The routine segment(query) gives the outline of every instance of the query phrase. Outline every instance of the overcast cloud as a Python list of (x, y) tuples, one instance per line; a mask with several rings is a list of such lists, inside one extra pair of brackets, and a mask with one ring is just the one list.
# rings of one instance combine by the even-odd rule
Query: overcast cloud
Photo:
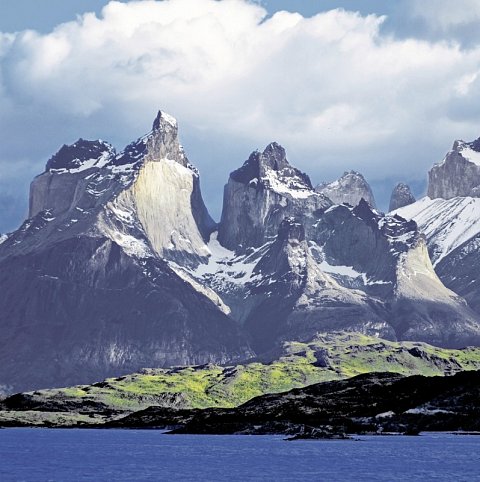
[(446, 0), (412, 0), (402, 4), (413, 21), (424, 25), (417, 38), (398, 35), (382, 26), (388, 19), (378, 15), (364, 15), (339, 9), (306, 18), (297, 13), (279, 12), (270, 17), (261, 5), (241, 0), (183, 0), (146, 1), (126, 3), (110, 2), (99, 17), (88, 13), (45, 34), (30, 31), (0, 34), (0, 210), (0, 231), (15, 228), (25, 211), (28, 182), (33, 175), (41, 172), (48, 157), (63, 143), (73, 142), (79, 137), (104, 138), (119, 147), (148, 131), (156, 111), (161, 108), (179, 119), (181, 137), (191, 160), (200, 168), (206, 201), (218, 218), (223, 186), (229, 172), (240, 165), (250, 152), (275, 139), (287, 148), (291, 162), (310, 174), (314, 182), (336, 178), (346, 169), (360, 170), (373, 183), (382, 199), (394, 181), (417, 181), (417, 187), (432, 163), (440, 160), (455, 138), (473, 139), (480, 136), (480, 49), (473, 34), (462, 39), (458, 32), (479, 29), (480, 5), (475, 0), (456, 2), (454, 11)]

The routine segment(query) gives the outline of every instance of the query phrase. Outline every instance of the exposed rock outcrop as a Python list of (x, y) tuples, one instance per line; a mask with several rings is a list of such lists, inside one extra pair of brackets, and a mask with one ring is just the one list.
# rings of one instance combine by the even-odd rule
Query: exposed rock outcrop
[(242, 167), (231, 173), (225, 188), (222, 215), (218, 235), (219, 242), (226, 248), (244, 253), (248, 248), (256, 248), (275, 238), (281, 223), (285, 217), (295, 217), (303, 220), (308, 224), (308, 220), (317, 211), (326, 209), (332, 204), (326, 197), (314, 191), (308, 176), (289, 164), (284, 149), (276, 143), (270, 143), (263, 152), (253, 152)]
[(449, 151), (442, 162), (433, 166), (428, 175), (428, 191), (427, 195), (432, 199), (438, 198), (449, 199), (460, 196), (480, 197), (480, 138), (470, 143), (459, 140), (455, 141), (451, 151)]
[(325, 183), (318, 185), (315, 189), (316, 191), (325, 195), (335, 204), (340, 204), (345, 203), (354, 206), (358, 205), (361, 199), (364, 199), (372, 208), (376, 208), (376, 204), (372, 190), (362, 174), (355, 171), (346, 171), (339, 179), (331, 183)]
[[(258, 351), (266, 350), (279, 340), (307, 338), (317, 331), (352, 329), (391, 338), (420, 340), (448, 346), (462, 346), (467, 343), (479, 341), (480, 326), (478, 318), (457, 295), (444, 287), (434, 271), (425, 248), (425, 242), (416, 225), (398, 216), (382, 216), (361, 198), (357, 206), (337, 205), (311, 211), (300, 210), (300, 216), (288, 216), (288, 209), (275, 211), (279, 217), (264, 217), (262, 224), (254, 225), (255, 216), (245, 217), (238, 235), (255, 232), (255, 227), (261, 230), (262, 236), (256, 239), (255, 249), (237, 249), (236, 253), (223, 252), (222, 258), (194, 275), (217, 291), (232, 310), (232, 316), (245, 324)], [(236, 170), (230, 178), (227, 192), (220, 232), (228, 232), (231, 223), (226, 221), (241, 215), (245, 188), (233, 189), (232, 178), (240, 179)], [(272, 194), (270, 184), (264, 183), (258, 196), (251, 196), (245, 206), (248, 212), (259, 213)], [(248, 161), (240, 171), (250, 173), (241, 180), (248, 180), (255, 174)], [(279, 192), (287, 190), (288, 184), (279, 178), (274, 189)], [(263, 233), (271, 233), (278, 228), (278, 235), (266, 237)], [(251, 243), (252, 235), (244, 237), (246, 243)], [(277, 164), (270, 162), (266, 169)], [(283, 151), (279, 159), (285, 159)]]
[(480, 237), (480, 139), (469, 143), (457, 140), (442, 162), (433, 166), (429, 173), (428, 196), (397, 211), (403, 217), (414, 220), (426, 236), (430, 256), (437, 273), (446, 286), (465, 298), (471, 307), (480, 313), (480, 282), (478, 276)]
[(411, 191), (409, 186), (403, 183), (398, 183), (394, 188), (391, 195), (389, 206), (389, 213), (395, 210), (414, 203), (416, 200), (414, 196)]

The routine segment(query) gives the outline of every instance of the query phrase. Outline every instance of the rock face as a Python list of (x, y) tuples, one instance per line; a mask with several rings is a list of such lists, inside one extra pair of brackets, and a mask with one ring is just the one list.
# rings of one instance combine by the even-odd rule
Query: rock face
[(339, 204), (346, 203), (352, 206), (356, 206), (363, 198), (372, 208), (376, 208), (376, 204), (372, 190), (362, 174), (355, 171), (346, 171), (339, 179), (331, 183), (325, 183), (318, 185), (315, 189), (316, 191), (325, 195), (335, 204)]
[(394, 188), (390, 199), (389, 208), (389, 213), (395, 210), (414, 203), (416, 200), (414, 196), (411, 191), (409, 186), (403, 183), (398, 183)]
[(223, 207), (218, 236), (219, 242), (228, 249), (243, 252), (249, 248), (256, 248), (275, 238), (281, 223), (285, 217), (296, 217), (302, 219), (311, 218), (316, 211), (325, 209), (332, 204), (326, 197), (313, 191), (309, 177), (290, 165), (286, 157), (285, 150), (276, 143), (270, 143), (263, 152), (253, 152), (243, 166), (232, 173), (225, 187)]
[(65, 146), (48, 162), (46, 171), (33, 181), (31, 189), (30, 218), (0, 245), (0, 324), (2, 335), (0, 350), (0, 384), (13, 391), (94, 381), (108, 376), (131, 372), (146, 366), (164, 366), (218, 362), (249, 356), (251, 352), (234, 322), (227, 316), (228, 310), (213, 292), (176, 273), (168, 261), (182, 262), (186, 266), (196, 266), (210, 253), (204, 242), (214, 225), (202, 201), (197, 170), (190, 165), (178, 143), (176, 122), (168, 115), (160, 112), (149, 134), (131, 144), (118, 155), (107, 143), (80, 140), (72, 146)]
[(451, 150), (447, 154), (442, 162), (433, 166), (429, 173), (428, 196), (432, 199), (438, 198), (447, 199), (462, 196), (480, 197), (480, 138), (475, 141), (469, 143), (459, 140), (455, 141)]

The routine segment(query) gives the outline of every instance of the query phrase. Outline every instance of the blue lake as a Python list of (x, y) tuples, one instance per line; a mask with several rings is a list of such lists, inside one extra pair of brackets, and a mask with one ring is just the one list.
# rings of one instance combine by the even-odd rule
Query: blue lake
[(100, 430), (0, 429), (0, 481), (73, 481), (80, 480), (103, 481), (148, 481), (152, 480), (207, 481), (227, 480), (232, 481), (264, 480), (271, 481), (394, 481), (399, 480), (480, 481), (480, 436), (440, 434), (426, 434), (419, 437), (394, 436), (360, 437), (360, 441), (306, 441), (284, 442), (282, 437), (266, 436), (206, 436), (168, 435), (152, 430)]

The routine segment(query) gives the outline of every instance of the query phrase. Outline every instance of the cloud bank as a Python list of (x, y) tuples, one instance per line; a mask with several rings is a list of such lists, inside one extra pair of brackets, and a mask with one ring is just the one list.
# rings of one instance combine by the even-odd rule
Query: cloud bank
[[(242, 0), (148, 0), (126, 3), (111, 1), (98, 18), (90, 12), (43, 35), (33, 31), (0, 34), (0, 192), (5, 196), (25, 195), (27, 180), (42, 169), (47, 157), (64, 142), (72, 142), (79, 136), (108, 139), (119, 147), (149, 129), (149, 122), (160, 107), (178, 118), (186, 151), (201, 170), (207, 202), (218, 205), (226, 175), (254, 150), (275, 139), (286, 147), (292, 161), (317, 181), (331, 179), (350, 167), (361, 171), (372, 181), (422, 179), (431, 163), (440, 159), (455, 137), (470, 139), (480, 136), (480, 48), (474, 45), (467, 48), (445, 36), (439, 40), (401, 39), (381, 30), (385, 18), (337, 9), (306, 18), (297, 13), (279, 12), (270, 17), (260, 5)], [(443, 29), (460, 26), (465, 18), (444, 16), (444, 8), (433, 10), (434, 1), (413, 2), (411, 15), (425, 19)]]

